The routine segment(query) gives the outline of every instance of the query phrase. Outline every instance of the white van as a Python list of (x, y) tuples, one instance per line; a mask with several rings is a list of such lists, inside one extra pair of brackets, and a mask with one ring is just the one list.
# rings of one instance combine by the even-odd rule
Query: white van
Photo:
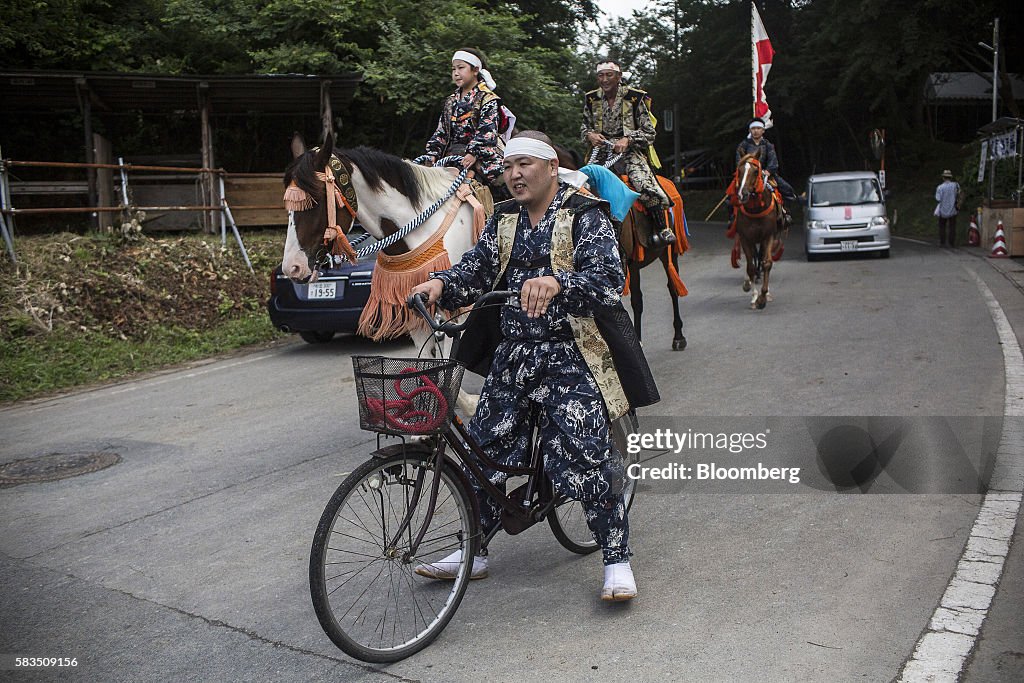
[(808, 180), (805, 219), (805, 251), (808, 261), (821, 254), (873, 251), (883, 258), (888, 257), (890, 252), (890, 228), (885, 205), (883, 192), (876, 174), (872, 172), (841, 172), (812, 175)]

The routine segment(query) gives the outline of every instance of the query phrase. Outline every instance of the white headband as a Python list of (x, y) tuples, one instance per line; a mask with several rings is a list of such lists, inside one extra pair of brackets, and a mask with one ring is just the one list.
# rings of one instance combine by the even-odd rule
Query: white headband
[(557, 159), (557, 154), (553, 147), (542, 141), (531, 138), (519, 136), (511, 139), (505, 147), (504, 156), (506, 159), (512, 156), (521, 155), (530, 156), (545, 160)]
[(751, 130), (755, 128), (762, 128), (762, 129), (766, 127), (764, 123), (757, 121), (753, 122), (751, 122), (747, 128)]
[(597, 65), (595, 72), (599, 72), (608, 70), (617, 72), (621, 73), (621, 69), (620, 66), (613, 62), (605, 62)]
[(492, 90), (496, 88), (496, 84), (488, 70), (483, 68), (481, 60), (475, 55), (466, 51), (458, 50), (453, 54), (452, 61), (460, 60), (478, 68), (481, 77), (486, 85)]

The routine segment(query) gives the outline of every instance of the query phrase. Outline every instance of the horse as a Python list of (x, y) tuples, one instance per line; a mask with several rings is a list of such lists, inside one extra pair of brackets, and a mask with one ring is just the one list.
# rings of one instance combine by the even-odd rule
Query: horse
[(673, 321), (672, 351), (678, 351), (686, 349), (687, 341), (682, 331), (682, 320), (680, 312), (679, 297), (689, 293), (678, 274), (678, 257), (688, 249), (682, 215), (682, 207), (672, 213), (676, 216), (676, 243), (654, 246), (642, 244), (640, 235), (650, 235), (655, 231), (652, 219), (645, 208), (641, 208), (636, 202), (623, 221), (620, 233), (620, 245), (625, 255), (627, 278), (625, 294), (629, 293), (635, 329), (639, 340), (641, 336), (641, 322), (643, 311), (643, 295), (640, 284), (640, 270), (657, 261), (661, 263), (667, 279), (667, 286), (672, 303)]
[(738, 234), (740, 244), (746, 260), (746, 275), (742, 287), (744, 292), (749, 292), (759, 276), (762, 284), (760, 291), (753, 294), (750, 304), (752, 309), (763, 310), (771, 296), (769, 290), (769, 279), (773, 261), (773, 254), (779, 254), (777, 248), (781, 243), (778, 233), (781, 204), (776, 192), (767, 181), (760, 162), (760, 150), (758, 153), (744, 156), (739, 161), (732, 183), (727, 192), (735, 211), (734, 225), (726, 235)]
[[(688, 291), (678, 274), (678, 257), (689, 248), (684, 225), (682, 201), (679, 197), (672, 209), (676, 238), (675, 244), (645, 245), (640, 235), (651, 235), (654, 231), (654, 226), (647, 209), (641, 205), (639, 201), (635, 202), (622, 222), (619, 231), (619, 242), (627, 277), (624, 295), (629, 294), (634, 326), (638, 339), (642, 336), (643, 295), (640, 284), (640, 270), (657, 261), (661, 262), (666, 275), (667, 285), (672, 302), (673, 320), (673, 331), (672, 350), (679, 351), (686, 348), (687, 341), (682, 331), (683, 326), (679, 305), (679, 297), (688, 295)], [(579, 166), (556, 146), (560, 166), (576, 170)], [(666, 192), (678, 194), (670, 180), (656, 176)]]
[[(292, 140), (293, 161), (285, 171), (285, 203), (289, 211), (289, 222), (281, 266), (283, 274), (297, 282), (316, 281), (319, 266), (335, 254), (356, 256), (345, 235), (358, 217), (360, 225), (380, 241), (420, 215), (426, 207), (439, 203), (457, 180), (451, 169), (421, 166), (371, 148), (335, 149), (332, 134), (322, 147), (308, 150), (298, 134)], [(432, 271), (444, 270), (473, 246), (478, 229), (482, 228), (484, 210), (477, 200), (460, 191), (398, 242), (381, 250), (371, 284), (370, 298), (359, 321), (359, 333), (376, 340), (409, 334), (418, 349), (426, 347), (433, 356), (444, 356), (440, 343), (422, 320), (405, 306), (405, 299), (412, 287), (427, 279)], [(471, 405), (468, 395), (460, 393), (460, 404)]]

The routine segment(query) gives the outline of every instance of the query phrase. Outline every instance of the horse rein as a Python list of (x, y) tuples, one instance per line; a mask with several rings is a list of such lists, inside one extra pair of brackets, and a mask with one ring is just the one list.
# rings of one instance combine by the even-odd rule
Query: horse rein
[[(609, 157), (602, 165), (606, 168), (610, 168), (620, 160), (623, 155), (622, 153), (612, 156), (610, 151), (609, 153)], [(594, 146), (588, 161), (589, 164), (596, 164), (599, 152), (601, 148), (598, 146)], [(601, 144), (611, 148), (615, 145), (606, 139)]]

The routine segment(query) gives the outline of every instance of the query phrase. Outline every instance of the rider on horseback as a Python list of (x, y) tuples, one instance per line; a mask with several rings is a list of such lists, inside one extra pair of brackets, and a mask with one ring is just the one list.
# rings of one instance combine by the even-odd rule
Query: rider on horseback
[(762, 168), (769, 172), (771, 180), (778, 189), (784, 201), (781, 206), (782, 212), (782, 224), (779, 228), (788, 229), (793, 221), (785, 206), (784, 202), (789, 201), (797, 201), (797, 197), (791, 185), (778, 174), (778, 158), (773, 144), (763, 137), (765, 132), (765, 122), (760, 118), (753, 118), (748, 126), (749, 134), (737, 147), (735, 161), (737, 165), (742, 157), (749, 154), (759, 154)]
[(611, 146), (608, 155), (621, 154), (622, 158), (611, 167), (618, 173), (627, 175), (634, 189), (640, 193), (640, 202), (648, 209), (657, 231), (650, 238), (654, 246), (671, 243), (676, 239), (672, 229), (666, 224), (665, 212), (672, 204), (654, 176), (650, 163), (657, 158), (653, 154), (653, 144), (656, 133), (649, 109), (650, 98), (644, 91), (621, 85), (622, 67), (612, 59), (597, 64), (596, 72), (599, 88), (586, 93), (581, 138), (593, 148), (599, 145)]
[(431, 164), (446, 156), (453, 155), (462, 156), (462, 166), (473, 170), (489, 187), (496, 201), (508, 196), (502, 179), (503, 133), (514, 125), (514, 119), (508, 122), (507, 111), (503, 109), (500, 97), (494, 91), (496, 84), (486, 68), (482, 53), (472, 48), (464, 48), (455, 52), (452, 58), (452, 80), (459, 88), (445, 100), (436, 130), (426, 144), (426, 153)]

